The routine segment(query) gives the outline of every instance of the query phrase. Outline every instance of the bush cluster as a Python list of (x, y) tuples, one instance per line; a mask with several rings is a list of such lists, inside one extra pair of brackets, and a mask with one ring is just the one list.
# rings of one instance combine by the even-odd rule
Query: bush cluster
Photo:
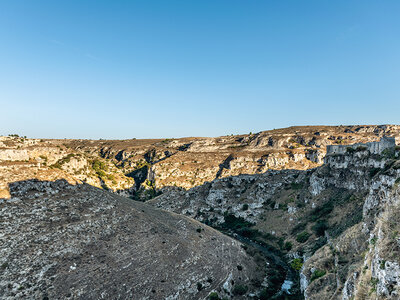
[(309, 238), (311, 235), (311, 234), (305, 231), (303, 231), (303, 232), (297, 235), (296, 240), (297, 242), (302, 243), (306, 242)]
[(327, 273), (325, 272), (327, 271), (323, 270), (316, 269), (312, 274), (310, 279), (310, 283), (311, 282), (321, 277), (322, 277)]

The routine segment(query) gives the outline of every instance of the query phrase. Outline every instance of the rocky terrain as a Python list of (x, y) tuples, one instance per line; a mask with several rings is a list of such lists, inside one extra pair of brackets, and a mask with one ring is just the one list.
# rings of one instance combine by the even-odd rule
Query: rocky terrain
[(318, 126), (294, 127), (244, 135), (213, 138), (189, 138), (162, 140), (130, 140), (116, 141), (28, 139), (16, 136), (0, 137), (0, 298), (66, 299), (345, 299), (400, 299), (400, 150), (398, 146), (373, 153), (361, 145), (342, 148), (343, 152), (326, 155), (326, 145), (347, 145), (377, 141), (384, 136), (399, 137), (400, 125), (376, 126)]
[(238, 242), (192, 219), (156, 209), (145, 204), (110, 193), (86, 184), (71, 185), (66, 180), (50, 181), (29, 180), (10, 184), (11, 198), (0, 202), (0, 299), (204, 299), (211, 294), (229, 298), (246, 299), (242, 294), (250, 295), (260, 289), (265, 276), (266, 262), (263, 258), (250, 256)]
[[(304, 170), (320, 166), (326, 153), (326, 145), (343, 145), (376, 141), (385, 135), (400, 137), (400, 125), (365, 125), (363, 126), (312, 126), (292, 127), (242, 135), (233, 135), (214, 138), (190, 138), (141, 140), (137, 139), (123, 140), (68, 140), (28, 139), (15, 136), (7, 137), (0, 137), (0, 182), (11, 182), (10, 177), (14, 176), (18, 180), (35, 177), (40, 169), (42, 174), (50, 170), (59, 170), (78, 180), (119, 193), (136, 199), (145, 200), (152, 198), (164, 190), (173, 187), (191, 188), (219, 178), (243, 174), (261, 174), (269, 170), (291, 169)], [(7, 186), (3, 184), (0, 188), (0, 194), (6, 195)]]
[[(271, 171), (258, 175), (244, 175), (222, 178), (188, 190), (176, 189), (147, 202), (157, 207), (192, 217), (234, 236), (250, 239), (263, 246), (276, 250), (297, 275), (291, 282), (290, 294), (301, 294), (307, 299), (400, 299), (400, 229), (399, 225), (400, 209), (400, 148), (387, 149), (380, 154), (371, 154), (365, 147), (351, 148), (344, 154), (325, 156), (325, 165), (309, 170), (291, 170)], [(280, 277), (279, 285), (284, 283), (288, 275)]]

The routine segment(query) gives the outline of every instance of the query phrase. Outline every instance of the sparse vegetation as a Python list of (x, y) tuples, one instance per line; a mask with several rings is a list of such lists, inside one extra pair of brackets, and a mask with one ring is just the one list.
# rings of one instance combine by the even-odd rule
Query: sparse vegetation
[(0, 268), (3, 270), (6, 270), (4, 269), (8, 268), (8, 262), (5, 262), (1, 264)]
[(379, 279), (377, 278), (371, 278), (370, 283), (371, 288), (369, 292), (369, 295), (374, 294), (372, 293), (376, 292), (376, 286), (379, 282)]
[(218, 300), (220, 299), (217, 292), (211, 292), (208, 297), (209, 300)]
[(247, 221), (241, 217), (236, 217), (236, 216), (232, 214), (226, 213), (224, 216), (224, 222), (222, 225), (223, 228), (230, 229), (234, 231), (250, 228), (250, 227), (254, 226), (254, 224)]
[(316, 269), (312, 274), (310, 278), (310, 282), (312, 282), (317, 279), (322, 277), (327, 273), (325, 272), (327, 271), (323, 270)]
[(326, 217), (333, 211), (334, 207), (334, 201), (331, 197), (331, 199), (320, 206), (318, 206), (314, 209), (313, 209), (309, 215), (309, 221), (314, 222), (324, 217)]
[(325, 232), (328, 228), (328, 224), (327, 224), (326, 220), (318, 220), (317, 222), (312, 228), (316, 236), (323, 236)]
[(290, 264), (293, 269), (297, 271), (300, 271), (303, 265), (303, 260), (300, 258), (296, 258), (290, 263), (292, 264)]
[(62, 165), (70, 162), (71, 158), (75, 157), (77, 155), (73, 153), (71, 153), (69, 154), (56, 162), (56, 163), (50, 166), (50, 168), (55, 168), (62, 169)]
[(248, 289), (249, 288), (245, 285), (235, 285), (232, 291), (234, 295), (240, 295), (238, 296), (242, 295), (246, 294), (246, 293)]
[(290, 241), (286, 241), (288, 242), (285, 242), (283, 246), (283, 250), (290, 251), (292, 249), (293, 245)]
[(106, 171), (108, 171), (107, 165), (104, 162), (97, 159), (94, 159), (91, 163), (92, 168), (97, 176), (104, 181), (106, 179), (107, 179)]
[(291, 189), (296, 190), (301, 190), (303, 188), (303, 184), (301, 183), (292, 182), (291, 185)]
[(381, 169), (379, 168), (371, 168), (369, 171), (369, 175), (371, 178), (375, 176)]
[(386, 260), (381, 260), (380, 263), (380, 269), (385, 269)]
[(296, 240), (296, 241), (300, 243), (304, 243), (308, 240), (311, 235), (311, 234), (305, 231), (303, 231), (303, 232), (297, 235)]

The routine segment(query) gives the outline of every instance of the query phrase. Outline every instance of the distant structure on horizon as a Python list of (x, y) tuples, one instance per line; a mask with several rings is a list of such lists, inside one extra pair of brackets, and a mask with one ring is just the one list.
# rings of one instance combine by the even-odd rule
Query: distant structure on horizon
[(338, 154), (342, 154), (346, 153), (347, 149), (350, 148), (354, 149), (354, 150), (359, 147), (365, 147), (367, 151), (368, 150), (369, 150), (371, 154), (379, 154), (386, 149), (390, 148), (394, 148), (396, 146), (396, 142), (395, 137), (391, 137), (383, 136), (380, 141), (377, 141), (365, 143), (360, 143), (349, 145), (328, 145), (327, 147), (327, 151), (326, 155)]

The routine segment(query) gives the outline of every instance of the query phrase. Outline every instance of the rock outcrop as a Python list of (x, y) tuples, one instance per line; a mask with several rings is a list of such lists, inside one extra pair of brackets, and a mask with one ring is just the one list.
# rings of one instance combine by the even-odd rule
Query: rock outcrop
[[(169, 191), (148, 202), (154, 206), (190, 216), (214, 227), (228, 229), (241, 236), (248, 237), (262, 244), (267, 244), (277, 249), (285, 256), (288, 266), (299, 271), (297, 279), (298, 287), (306, 299), (399, 299), (400, 295), (400, 234), (399, 220), (400, 216), (400, 149), (393, 146), (378, 154), (372, 153), (365, 147), (349, 148), (342, 154), (333, 153), (325, 157), (325, 165), (307, 171), (295, 170), (269, 171), (259, 175), (242, 175), (219, 179), (187, 191), (177, 189)], [(230, 227), (232, 219), (241, 221)]]
[(346, 145), (378, 141), (384, 136), (400, 137), (400, 126), (392, 125), (355, 126), (306, 126), (292, 127), (242, 135), (233, 135), (214, 138), (190, 138), (141, 140), (137, 139), (123, 140), (65, 140), (30, 139), (15, 137), (0, 137), (0, 166), (14, 164), (30, 163), (41, 169), (59, 169), (81, 181), (141, 200), (148, 200), (167, 187), (180, 187), (188, 189), (216, 179), (243, 174), (261, 174), (269, 170), (291, 169), (304, 170), (314, 168), (322, 165), (326, 152), (326, 145), (332, 145), (345, 151)]

